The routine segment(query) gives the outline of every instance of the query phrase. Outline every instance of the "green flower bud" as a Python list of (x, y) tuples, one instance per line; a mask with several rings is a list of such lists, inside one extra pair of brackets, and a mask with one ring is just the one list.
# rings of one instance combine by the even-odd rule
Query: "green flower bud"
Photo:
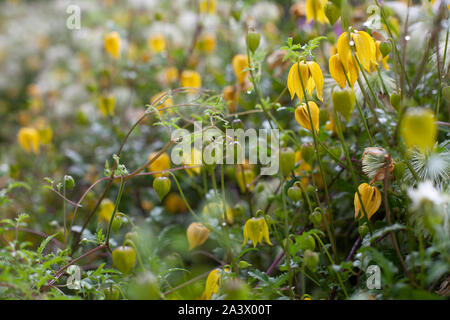
[(392, 50), (392, 46), (391, 42), (387, 41), (384, 41), (380, 43), (379, 47), (381, 54), (382, 52), (383, 57), (387, 56), (391, 51)]
[(298, 187), (294, 185), (295, 186), (290, 187), (287, 192), (288, 196), (292, 201), (296, 202), (300, 200), (301, 196), (301, 189)]
[(363, 224), (358, 227), (358, 232), (363, 239), (369, 232), (369, 227), (368, 229), (367, 223), (365, 223)]
[(251, 32), (248, 32), (246, 40), (247, 41), (247, 45), (250, 50), (250, 51), (254, 53), (258, 48), (260, 44), (260, 41), (261, 37), (259, 33), (253, 31), (249, 31)]
[(335, 88), (332, 93), (332, 100), (334, 109), (338, 112), (348, 121), (349, 121), (354, 108), (356, 103), (356, 98), (354, 92), (352, 88), (347, 88), (343, 89), (339, 88)]
[(113, 265), (120, 271), (125, 274), (126, 274), (130, 273), (133, 269), (135, 265), (136, 261), (136, 252), (133, 247), (125, 246), (121, 246), (117, 248), (112, 252)]
[(310, 235), (309, 235), (303, 239), (299, 245), (300, 249), (304, 251), (309, 250), (314, 250), (315, 248), (315, 242), (314, 238)]
[(289, 148), (284, 148), (280, 150), (280, 167), (281, 171), (285, 177), (289, 176), (295, 166), (295, 153), (293, 149), (288, 147)]
[(325, 14), (329, 21), (332, 26), (334, 25), (339, 18), (341, 14), (339, 7), (332, 2), (328, 1), (325, 5), (324, 8)]
[(319, 262), (319, 256), (317, 252), (314, 252), (310, 250), (306, 250), (304, 254), (304, 262), (307, 267), (312, 271), (314, 271), (317, 266)]
[(240, 262), (239, 260), (239, 266), (241, 269), (245, 269), (253, 265), (251, 265), (251, 264), (245, 261), (241, 260)]
[(318, 225), (321, 223), (322, 219), (322, 215), (320, 211), (314, 211), (309, 215), (309, 219), (313, 224)]
[(154, 179), (153, 183), (153, 187), (154, 189), (157, 193), (161, 201), (167, 194), (170, 190), (171, 186), (171, 182), (169, 178), (167, 177), (165, 177), (161, 176), (163, 177), (158, 177)]
[(74, 187), (75, 183), (73, 177), (69, 175), (65, 175), (64, 177), (65, 189), (68, 190), (72, 190)]

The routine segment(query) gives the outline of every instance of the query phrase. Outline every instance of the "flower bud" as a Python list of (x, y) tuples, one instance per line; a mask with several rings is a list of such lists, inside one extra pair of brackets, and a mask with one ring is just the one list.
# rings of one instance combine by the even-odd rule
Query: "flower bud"
[[(304, 128), (310, 131), (312, 131), (307, 105), (303, 103), (297, 107), (295, 111), (295, 118), (298, 123)], [(309, 101), (308, 103), (312, 121), (314, 128), (316, 132), (319, 131), (319, 109), (316, 103), (312, 101)]]
[(239, 262), (239, 268), (241, 269), (245, 269), (253, 265), (251, 265), (251, 264), (243, 260), (242, 260), (240, 261)]
[(400, 104), (401, 102), (401, 95), (399, 93), (395, 92), (393, 92), (390, 96), (390, 102), (393, 107), (398, 111), (399, 111)]
[(349, 121), (354, 108), (355, 107), (356, 99), (354, 92), (352, 88), (347, 88), (343, 89), (339, 88), (335, 88), (332, 93), (332, 100), (334, 109), (338, 112), (348, 121)]
[(210, 230), (206, 228), (203, 224), (196, 222), (190, 224), (188, 228), (186, 233), (189, 244), (189, 250), (191, 250), (196, 247), (201, 245), (208, 239), (210, 232)]
[(249, 68), (248, 58), (247, 55), (242, 54), (238, 54), (236, 55), (235, 55), (232, 61), (232, 64), (234, 72), (237, 78), (239, 83), (243, 83), (247, 76), (249, 72), (249, 70), (245, 71), (245, 69)]
[(358, 232), (363, 239), (369, 232), (369, 229), (367, 225), (367, 223), (364, 223), (358, 227)]
[(390, 53), (392, 49), (392, 45), (391, 42), (387, 41), (384, 41), (379, 44), (379, 49), (383, 57), (385, 57)]
[(419, 148), (423, 152), (433, 149), (436, 140), (437, 132), (437, 126), (433, 112), (428, 109), (416, 107), (418, 108), (407, 109), (401, 122), (401, 126), (400, 131), (407, 148), (409, 149), (415, 146)]
[(339, 18), (341, 14), (340, 9), (333, 3), (329, 1), (325, 4), (324, 9), (325, 14), (329, 21), (332, 26), (335, 24), (335, 23)]
[(259, 33), (253, 31), (249, 31), (251, 32), (248, 32), (246, 40), (247, 41), (247, 45), (250, 50), (250, 51), (254, 53), (258, 48), (260, 44), (260, 41), (261, 37)]
[(64, 177), (65, 189), (68, 190), (72, 190), (74, 188), (75, 182), (72, 176), (68, 175), (65, 175)]
[(376, 213), (379, 208), (381, 204), (381, 195), (378, 189), (373, 186), (373, 187), (366, 183), (362, 183), (358, 188), (358, 189), (364, 209), (362, 208), (358, 193), (356, 191), (354, 197), (355, 218), (361, 218), (364, 214), (364, 210), (367, 215), (367, 219), (369, 219)]
[(288, 148), (284, 148), (280, 150), (279, 159), (280, 163), (280, 167), (282, 174), (286, 177), (288, 177), (294, 168), (295, 166), (295, 153), (293, 149), (289, 147)]
[(113, 265), (120, 271), (125, 274), (126, 274), (130, 273), (133, 269), (135, 265), (136, 261), (136, 252), (133, 247), (125, 246), (121, 246), (117, 248), (112, 252)]
[(316, 210), (309, 215), (309, 219), (312, 223), (316, 225), (320, 225), (320, 224), (322, 220), (322, 215), (320, 211)]
[(153, 183), (153, 187), (154, 189), (157, 193), (161, 201), (162, 201), (165, 196), (167, 195), (170, 190), (171, 186), (171, 182), (169, 178), (167, 177), (158, 177), (154, 179)]
[(304, 237), (300, 243), (299, 244), (300, 249), (304, 251), (309, 250), (314, 250), (315, 248), (315, 242), (314, 238), (310, 235)]
[(310, 250), (306, 250), (304, 254), (304, 262), (307, 267), (312, 271), (314, 271), (319, 262), (319, 256), (317, 252), (314, 252)]
[(296, 202), (300, 200), (301, 196), (301, 189), (298, 187), (294, 185), (295, 186), (290, 187), (287, 192), (288, 196), (292, 201)]

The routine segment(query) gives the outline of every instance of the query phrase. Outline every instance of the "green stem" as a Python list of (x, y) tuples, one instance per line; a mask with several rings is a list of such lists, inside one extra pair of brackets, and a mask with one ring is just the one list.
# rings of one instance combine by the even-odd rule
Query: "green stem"
[(113, 221), (119, 206), (124, 189), (124, 186), (125, 182), (123, 176), (121, 176), (120, 185), (119, 191), (116, 200), (113, 212), (110, 219), (107, 233), (106, 238), (106, 246), (108, 249), (109, 245), (109, 242)]

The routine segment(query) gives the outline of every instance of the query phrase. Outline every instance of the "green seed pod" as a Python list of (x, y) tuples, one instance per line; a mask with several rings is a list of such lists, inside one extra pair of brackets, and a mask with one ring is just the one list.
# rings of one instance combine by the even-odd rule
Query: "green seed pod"
[(279, 157), (280, 163), (280, 167), (281, 171), (285, 177), (289, 176), (295, 166), (295, 153), (293, 149), (288, 147), (289, 148), (284, 148), (280, 150), (280, 159)]
[(65, 175), (64, 177), (65, 189), (70, 191), (71, 190), (74, 188), (75, 183), (73, 177), (69, 175)]
[(339, 7), (332, 2), (328, 1), (325, 5), (324, 8), (325, 14), (329, 21), (332, 26), (334, 25), (339, 18), (341, 14)]
[(300, 243), (299, 244), (300, 249), (304, 251), (309, 250), (314, 250), (315, 248), (315, 242), (314, 238), (310, 235), (308, 235), (308, 236), (304, 238), (302, 242)]
[(363, 239), (369, 232), (369, 229), (366, 223), (363, 224), (358, 227), (358, 232)]
[(294, 185), (295, 186), (290, 187), (287, 192), (288, 196), (292, 201), (296, 202), (300, 200), (301, 196), (301, 189), (298, 187)]
[(304, 262), (307, 267), (312, 271), (314, 271), (317, 266), (319, 262), (319, 256), (317, 252), (314, 252), (310, 250), (306, 250), (304, 254)]
[(250, 51), (254, 53), (258, 48), (260, 44), (261, 35), (258, 33), (253, 31), (249, 31), (251, 32), (248, 32), (246, 40), (247, 41), (247, 45), (250, 50)]
[(401, 95), (399, 93), (395, 92), (393, 92), (390, 96), (390, 102), (393, 107), (398, 111), (399, 111), (400, 104), (401, 102)]
[(171, 186), (171, 182), (169, 178), (167, 177), (158, 177), (154, 179), (153, 183), (153, 187), (154, 189), (157, 193), (161, 201), (167, 194), (170, 190)]
[(314, 211), (309, 215), (309, 219), (313, 224), (318, 225), (321, 223), (322, 219), (322, 215), (320, 211)]
[(380, 52), (381, 52), (383, 57), (387, 56), (391, 51), (392, 50), (392, 46), (391, 42), (387, 41), (382, 41), (379, 46)]
[(135, 265), (136, 261), (136, 252), (133, 247), (125, 246), (121, 246), (117, 248), (112, 252), (113, 265), (120, 271), (125, 274), (126, 274), (130, 273), (133, 269)]
[(356, 98), (354, 92), (352, 88), (347, 88), (343, 89), (339, 88), (335, 88), (332, 93), (332, 100), (334, 109), (338, 112), (348, 121), (349, 121), (354, 108), (356, 103)]

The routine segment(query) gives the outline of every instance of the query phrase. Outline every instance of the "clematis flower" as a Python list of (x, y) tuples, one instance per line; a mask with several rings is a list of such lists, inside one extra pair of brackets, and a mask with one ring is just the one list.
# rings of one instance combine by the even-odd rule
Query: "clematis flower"
[(103, 199), (100, 205), (100, 208), (98, 216), (98, 221), (99, 223), (102, 222), (106, 224), (108, 224), (109, 223), (114, 210), (115, 205), (114, 204), (111, 200), (107, 199)]
[(210, 232), (211, 231), (202, 224), (197, 222), (195, 222), (190, 224), (188, 228), (186, 233), (189, 244), (189, 250), (191, 250), (196, 247), (201, 245), (208, 239)]
[(240, 54), (236, 54), (238, 55), (235, 55), (232, 61), (232, 64), (234, 72), (237, 78), (239, 83), (243, 83), (247, 76), (249, 72), (250, 71), (243, 71), (243, 70), (248, 68), (249, 66), (248, 59), (247, 55)]
[(201, 77), (199, 73), (195, 71), (191, 70), (186, 70), (181, 73), (181, 85), (182, 87), (199, 88), (201, 87), (202, 83)]
[(214, 14), (215, 12), (216, 4), (216, 0), (201, 0), (199, 4), (199, 8), (201, 13), (210, 14)]
[(319, 65), (313, 61), (302, 61), (297, 63), (296, 63), (291, 67), (289, 72), (288, 77), (287, 85), (291, 96), (291, 101), (296, 94), (301, 103), (302, 99), (303, 101), (304, 90), (309, 92), (312, 96), (313, 89), (316, 88), (317, 96), (323, 102), (322, 91), (324, 81), (322, 72)]
[(213, 294), (217, 293), (219, 290), (219, 281), (221, 277), (221, 271), (218, 269), (214, 269), (216, 270), (211, 271), (208, 276), (206, 282), (205, 289), (201, 297), (201, 300), (210, 300)]
[(148, 45), (151, 50), (152, 51), (156, 53), (160, 53), (164, 51), (166, 46), (165, 37), (161, 34), (156, 34), (148, 38)]
[(312, 20), (316, 21), (320, 23), (325, 23), (329, 22), (325, 14), (324, 7), (327, 1), (328, 0), (307, 0), (306, 3), (306, 13), (307, 23), (308, 23)]
[(263, 217), (257, 218), (253, 217), (253, 218), (247, 220), (244, 226), (244, 241), (243, 246), (247, 243), (250, 238), (255, 248), (258, 243), (262, 243), (263, 237), (267, 244), (272, 245), (269, 238), (269, 229), (266, 221)]
[[(304, 128), (310, 131), (312, 131), (311, 124), (307, 107), (308, 106), (304, 103), (303, 103), (297, 107), (295, 111), (295, 118), (298, 123)], [(309, 101), (308, 103), (314, 128), (317, 133), (319, 130), (319, 109), (316, 103), (312, 101)]]
[[(163, 110), (160, 110), (161, 109), (175, 105), (174, 104), (173, 99), (169, 97), (165, 96), (166, 97), (161, 98), (164, 94), (164, 92), (160, 92), (152, 97), (150, 102), (153, 104), (157, 101), (157, 107), (156, 107), (160, 112), (161, 116), (163, 114)], [(169, 114), (173, 114), (173, 110), (172, 109), (168, 109)]]
[(337, 42), (337, 51), (345, 70), (350, 70), (351, 68), (350, 64), (353, 58), (351, 53), (352, 51), (350, 45), (354, 46), (355, 50), (356, 56), (360, 62), (363, 68), (369, 72), (371, 72), (371, 67), (375, 65), (376, 67), (378, 64), (376, 58), (376, 47), (374, 39), (366, 32), (354, 30), (349, 37), (349, 32), (345, 32), (340, 35)]
[[(150, 172), (157, 171), (161, 171), (165, 170), (170, 169), (171, 165), (170, 162), (170, 158), (168, 154), (163, 152), (160, 156), (149, 165), (148, 169)], [(157, 154), (158, 153), (151, 153), (148, 159), (150, 160), (154, 158)], [(163, 175), (164, 174), (158, 173), (160, 174), (154, 174), (155, 177), (159, 177)]]
[[(371, 186), (366, 183), (362, 183), (358, 188), (359, 194), (360, 192), (362, 202), (364, 209), (367, 214), (369, 219), (376, 213), (379, 208), (381, 204), (381, 195), (379, 191), (375, 186)], [(355, 218), (359, 217), (361, 211), (361, 217), (364, 216), (364, 211), (362, 210), (361, 203), (359, 199), (358, 193), (356, 191), (354, 198)]]
[(329, 66), (330, 74), (333, 78), (338, 84), (341, 88), (345, 88), (347, 85), (347, 77), (350, 82), (350, 86), (353, 87), (355, 82), (357, 81), (358, 75), (360, 70), (355, 60), (350, 56), (347, 62), (347, 67), (344, 72), (343, 63), (340, 58), (339, 54), (335, 54), (330, 57), (329, 62)]
[(121, 44), (121, 38), (118, 32), (109, 32), (104, 38), (104, 46), (106, 51), (117, 60), (120, 56)]
[(415, 146), (419, 148), (424, 153), (428, 150), (432, 150), (436, 141), (437, 133), (437, 126), (434, 114), (431, 110), (417, 107), (418, 108), (411, 108), (407, 110), (400, 124), (400, 131), (407, 148), (410, 149)]
[(214, 35), (209, 33), (204, 33), (200, 38), (198, 42), (198, 48), (206, 53), (213, 53), (216, 47), (216, 39)]
[[(195, 148), (192, 148), (190, 154), (183, 154), (182, 163), (183, 165), (187, 165), (191, 166), (200, 165), (202, 164), (202, 152)], [(186, 169), (186, 171), (191, 178), (194, 172), (197, 175), (201, 173), (201, 167), (199, 166), (200, 167), (190, 168)]]
[(18, 135), (18, 141), (21, 147), (28, 153), (32, 152), (36, 154), (39, 154), (40, 137), (38, 130), (34, 128), (28, 127), (24, 127), (19, 130)]

